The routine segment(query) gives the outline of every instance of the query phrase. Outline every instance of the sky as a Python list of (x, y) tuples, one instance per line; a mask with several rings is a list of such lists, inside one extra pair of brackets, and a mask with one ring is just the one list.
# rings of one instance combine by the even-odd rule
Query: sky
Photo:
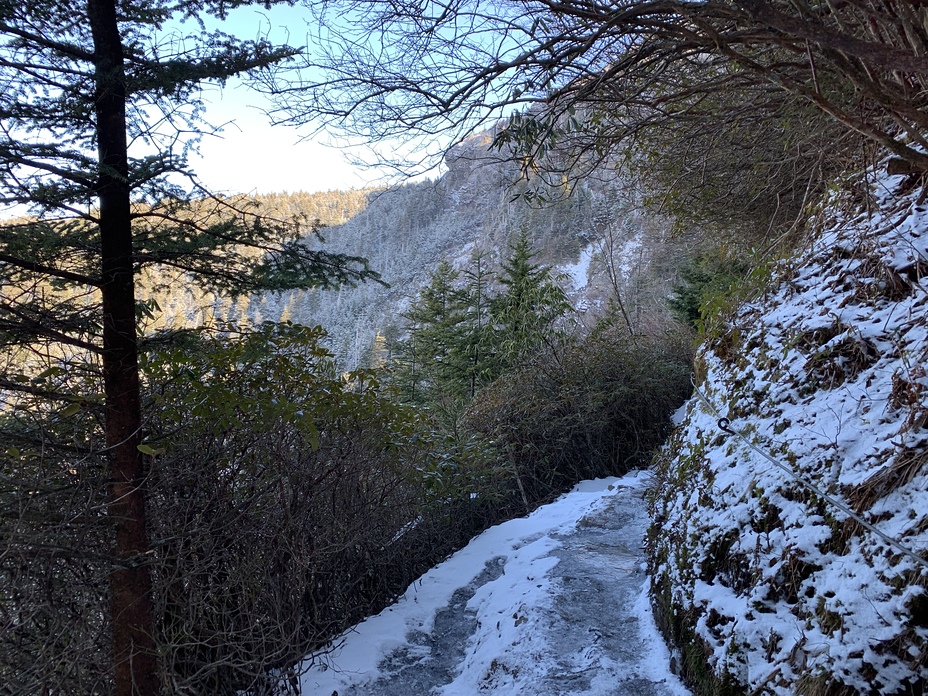
[(213, 124), (226, 124), (218, 135), (204, 137), (199, 147), (199, 154), (191, 156), (190, 164), (202, 182), (215, 192), (234, 193), (258, 193), (306, 191), (310, 192), (363, 187), (380, 179), (379, 172), (355, 168), (338, 148), (339, 142), (336, 138), (305, 140), (306, 132), (286, 126), (271, 126), (268, 117), (260, 110), (268, 102), (260, 95), (239, 86), (209, 95), (205, 118)]
[[(272, 106), (266, 97), (241, 85), (231, 83), (224, 89), (214, 88), (203, 94), (206, 105), (205, 120), (215, 126), (223, 125), (221, 133), (203, 138), (197, 155), (191, 156), (190, 164), (202, 182), (216, 193), (257, 193), (305, 191), (310, 192), (362, 187), (380, 182), (385, 177), (383, 172), (353, 166), (342, 149), (348, 144), (332, 135), (311, 136), (310, 128), (299, 129), (286, 126), (271, 126), (269, 117), (263, 112)], [(231, 13), (228, 20), (214, 27), (244, 39), (266, 36), (272, 41), (298, 46), (308, 41), (306, 21), (300, 7), (281, 6), (269, 11), (261, 7), (245, 7)], [(354, 149), (355, 158), (365, 154)], [(192, 31), (188, 25), (182, 31)]]

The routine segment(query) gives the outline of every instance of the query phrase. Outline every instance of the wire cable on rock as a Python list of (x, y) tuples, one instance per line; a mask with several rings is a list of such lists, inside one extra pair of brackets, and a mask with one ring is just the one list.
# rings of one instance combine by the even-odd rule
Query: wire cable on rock
[(867, 521), (845, 504), (834, 498), (814, 483), (803, 478), (787, 465), (782, 463), (750, 441), (745, 435), (731, 427), (731, 420), (722, 416), (696, 384), (692, 375), (691, 382), (695, 392), (701, 401), (718, 420), (717, 424), (720, 430), (739, 439), (752, 450), (794, 479), (803, 486), (813, 492), (887, 543), (923, 567), (928, 568), (928, 561), (910, 549), (897, 539), (889, 536)]

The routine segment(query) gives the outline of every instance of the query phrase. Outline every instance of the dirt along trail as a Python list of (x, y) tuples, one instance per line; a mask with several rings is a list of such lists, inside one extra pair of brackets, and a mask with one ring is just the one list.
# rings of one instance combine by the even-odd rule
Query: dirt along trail
[(493, 527), (412, 585), (399, 603), (359, 625), (340, 640), (340, 647), (320, 660), (301, 680), (303, 694), (325, 696), (451, 696), (502, 695), (543, 696), (563, 694), (649, 696), (685, 696), (689, 693), (669, 670), (670, 656), (655, 627), (645, 591), (647, 585), (642, 546), (647, 519), (643, 497), (647, 476), (631, 474), (618, 480), (588, 482), (527, 517)]

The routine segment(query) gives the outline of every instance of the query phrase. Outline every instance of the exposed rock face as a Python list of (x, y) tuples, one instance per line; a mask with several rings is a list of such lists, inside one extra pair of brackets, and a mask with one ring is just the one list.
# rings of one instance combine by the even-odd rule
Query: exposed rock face
[[(659, 487), (653, 501), (650, 547), (657, 615), (683, 654), (682, 667), (701, 693), (750, 693), (881, 694), (922, 693), (928, 677), (928, 568), (849, 517), (826, 498), (799, 481), (808, 482), (928, 562), (928, 306), (928, 211), (915, 192), (900, 192), (902, 177), (884, 177), (873, 186), (870, 213), (834, 201), (824, 212), (820, 238), (795, 261), (773, 270), (780, 282), (735, 313), (703, 346), (697, 359), (697, 382), (705, 400), (696, 395), (688, 404), (682, 424), (658, 458)], [(727, 419), (734, 436), (719, 426), (719, 418)]]

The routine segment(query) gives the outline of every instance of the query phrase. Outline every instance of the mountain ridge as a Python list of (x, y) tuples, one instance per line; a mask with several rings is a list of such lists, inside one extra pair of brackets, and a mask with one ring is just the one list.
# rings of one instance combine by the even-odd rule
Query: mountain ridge
[[(667, 313), (662, 303), (675, 276), (667, 250), (680, 246), (663, 220), (643, 212), (638, 192), (620, 169), (605, 169), (600, 176), (573, 184), (548, 185), (538, 180), (526, 179), (516, 162), (490, 149), (490, 142), (484, 133), (465, 141), (447, 154), (447, 172), (438, 179), (347, 194), (366, 197), (366, 205), (356, 205), (353, 216), (343, 221), (321, 218), (330, 225), (321, 231), (324, 242), (307, 240), (329, 251), (364, 256), (390, 287), (371, 283), (329, 291), (292, 291), (253, 297), (237, 312), (217, 300), (212, 311), (220, 317), (239, 318), (247, 315), (252, 321), (281, 320), (324, 326), (330, 335), (329, 346), (343, 370), (363, 364), (378, 333), (396, 337), (403, 333), (402, 311), (429, 280), (429, 273), (445, 258), (461, 269), (476, 250), (484, 253), (493, 271), (497, 270), (509, 244), (524, 230), (537, 254), (535, 261), (552, 267), (579, 313), (600, 316), (616, 293), (626, 294), (639, 313)], [(298, 213), (312, 216), (318, 211), (311, 194), (260, 196), (256, 199), (271, 213)], [(329, 208), (340, 209), (336, 203), (328, 202)]]

